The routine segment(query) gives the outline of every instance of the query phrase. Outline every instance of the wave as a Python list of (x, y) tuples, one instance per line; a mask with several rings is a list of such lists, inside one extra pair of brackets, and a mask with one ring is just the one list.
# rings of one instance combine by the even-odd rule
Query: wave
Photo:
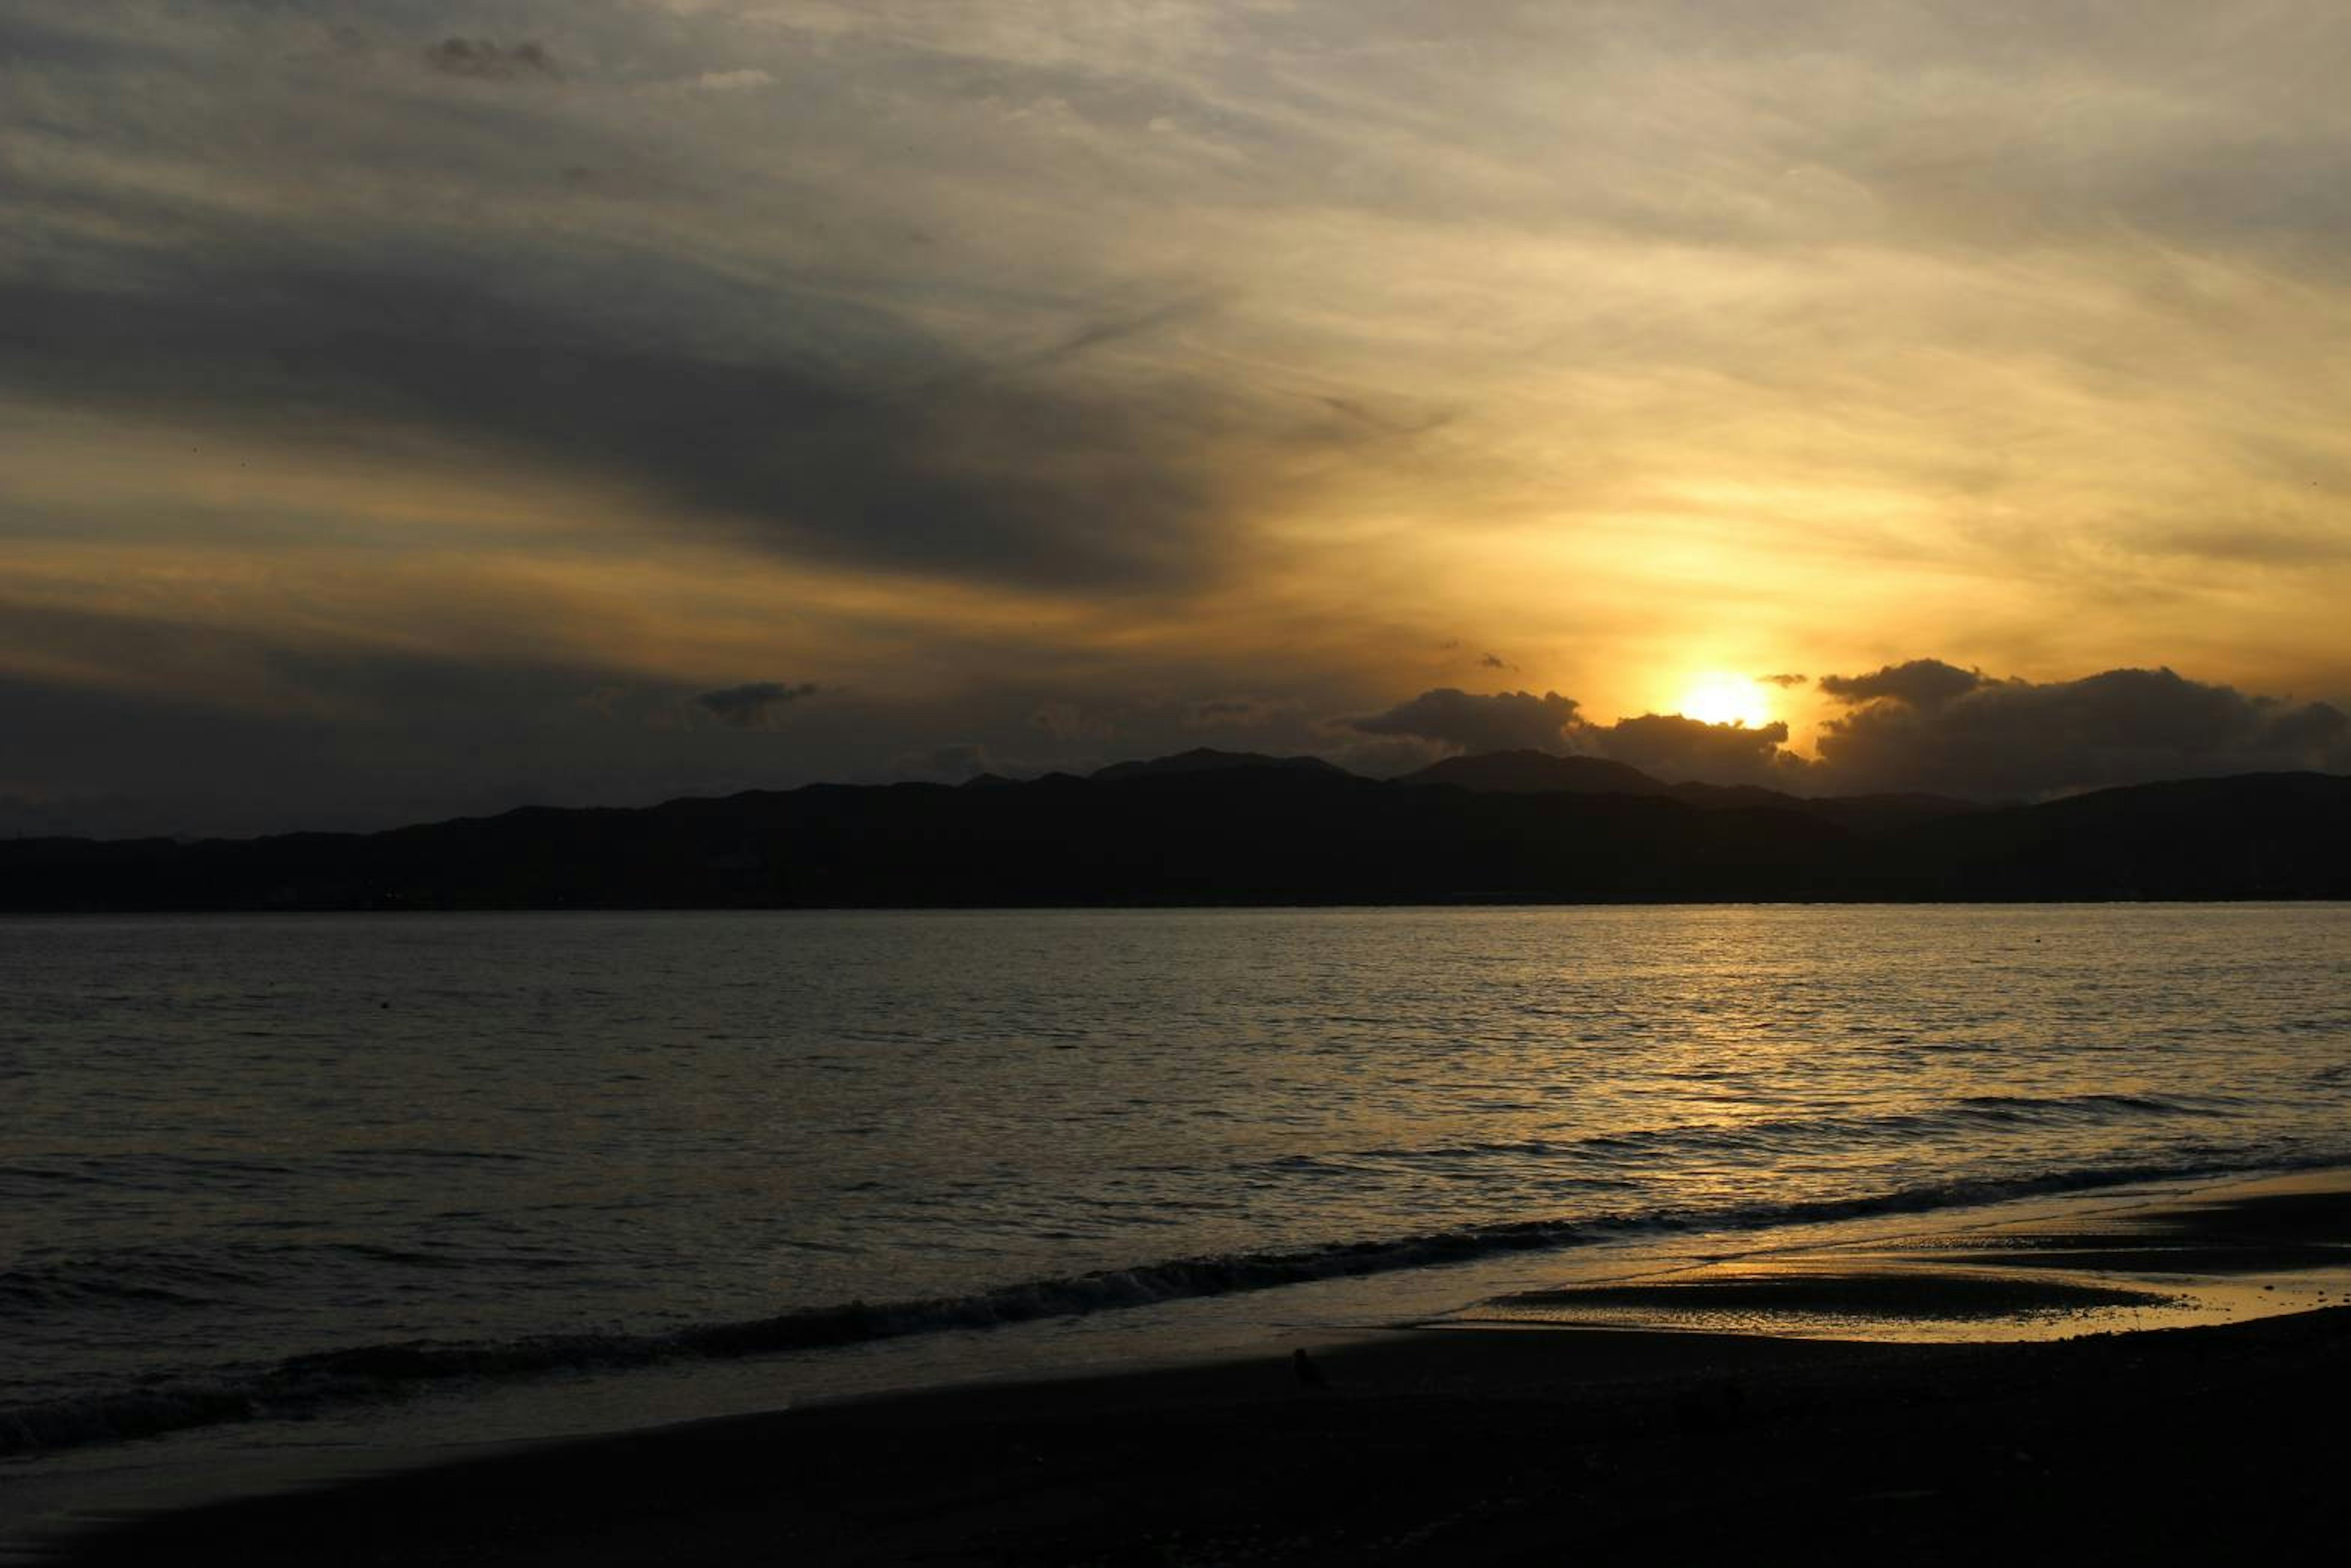
[(306, 1159), (300, 1166), (210, 1154), (150, 1152), (98, 1161), (16, 1162), (0, 1164), (0, 1199), (22, 1194), (28, 1201), (38, 1200), (43, 1189), (96, 1187), (180, 1194), (192, 1189), (226, 1191), (273, 1189), (286, 1181), (341, 1173), (375, 1174), (387, 1166), (446, 1166), (537, 1164), (542, 1156), (517, 1152), (418, 1145), (343, 1150)]
[(136, 1308), (159, 1303), (181, 1306), (214, 1305), (225, 1294), (258, 1285), (257, 1276), (223, 1266), (148, 1249), (138, 1255), (135, 1272), (123, 1257), (103, 1255), (0, 1269), (0, 1312), (6, 1309), (94, 1311), (116, 1307)]
[(2242, 1113), (2247, 1103), (2235, 1097), (2218, 1095), (2169, 1095), (2107, 1092), (2051, 1098), (1997, 1094), (1965, 1097), (1952, 1103), (1948, 1112), (1958, 1116), (2036, 1124), (2099, 1121), (2152, 1116), (2230, 1116)]
[(1467, 1262), (1506, 1253), (1553, 1249), (1644, 1233), (1743, 1230), (1917, 1213), (2152, 1181), (2341, 1164), (2343, 1153), (2251, 1162), (2241, 1155), (1948, 1181), (1850, 1197), (1598, 1214), (1492, 1224), (1400, 1237), (1192, 1258), (998, 1286), (963, 1295), (880, 1302), (852, 1301), (752, 1320), (705, 1323), (657, 1333), (565, 1333), (479, 1342), (413, 1341), (366, 1345), (289, 1357), (266, 1369), (211, 1383), (149, 1386), (0, 1409), (0, 1456), (27, 1454), (240, 1421), (297, 1416), (330, 1407), (401, 1398), (430, 1387), (579, 1371), (620, 1370), (679, 1360), (737, 1358), (836, 1347), (916, 1334), (988, 1328), (1345, 1278)]
[(2158, 1118), (2231, 1119), (2242, 1115), (2247, 1103), (2231, 1096), (2098, 1092), (2051, 1097), (1999, 1094), (1970, 1096), (1911, 1110), (1861, 1115), (1825, 1113), (1677, 1124), (1549, 1140), (1541, 1138), (1417, 1146), (1359, 1148), (1327, 1155), (1289, 1155), (1265, 1162), (1267, 1168), (1311, 1173), (1357, 1168), (1352, 1162), (1405, 1165), (1443, 1164), (1495, 1158), (1605, 1156), (1614, 1159), (1660, 1153), (1800, 1152), (1907, 1143), (1928, 1134), (1980, 1132), (1986, 1124), (2024, 1127), (2080, 1127)]

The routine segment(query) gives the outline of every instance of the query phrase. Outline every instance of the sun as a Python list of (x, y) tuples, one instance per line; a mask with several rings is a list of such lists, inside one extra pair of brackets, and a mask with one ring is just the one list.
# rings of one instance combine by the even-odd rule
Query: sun
[(1678, 704), (1681, 715), (1709, 724), (1760, 727), (1772, 720), (1770, 699), (1761, 684), (1749, 677), (1709, 673), (1694, 678), (1684, 689)]

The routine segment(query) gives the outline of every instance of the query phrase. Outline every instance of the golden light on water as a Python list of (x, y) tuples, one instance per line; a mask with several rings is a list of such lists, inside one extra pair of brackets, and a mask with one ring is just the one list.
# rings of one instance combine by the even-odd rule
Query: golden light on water
[(1763, 685), (1749, 677), (1719, 674), (1706, 674), (1694, 677), (1683, 689), (1677, 708), (1685, 716), (1710, 724), (1760, 727), (1774, 718), (1769, 694)]

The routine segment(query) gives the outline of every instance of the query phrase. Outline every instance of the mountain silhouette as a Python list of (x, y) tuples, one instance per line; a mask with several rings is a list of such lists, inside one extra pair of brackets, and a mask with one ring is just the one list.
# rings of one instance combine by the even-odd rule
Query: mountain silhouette
[[(1773, 792), (1671, 789), (1637, 772), (1624, 791), (1477, 789), (1438, 780), (1371, 781), (1327, 765), (1208, 751), (1147, 765), (976, 787), (818, 785), (628, 810), (533, 808), (369, 834), (302, 833), (241, 841), (0, 841), (0, 908), (21, 911), (928, 906), (1529, 902), (2351, 898), (2351, 778), (2275, 773), (2136, 786), (2035, 805), (1977, 808), (1923, 796), (1807, 800)], [(1456, 777), (1515, 779), (1535, 766), (1510, 758), (1453, 770)]]
[(1446, 784), (1482, 793), (1571, 793), (1667, 796), (1705, 810), (1776, 810), (1800, 812), (1863, 831), (1877, 831), (1991, 809), (1981, 803), (1925, 794), (1883, 794), (1844, 797), (1801, 797), (1753, 785), (1723, 786), (1691, 781), (1668, 785), (1628, 765), (1607, 759), (1519, 749), (1448, 758), (1395, 780), (1403, 784)]
[(1528, 748), (1450, 758), (1395, 780), (1403, 785), (1443, 784), (1483, 793), (1540, 794), (1555, 792), (1654, 796), (1668, 793), (1668, 786), (1626, 764), (1596, 758), (1556, 755)]
[(1690, 781), (1673, 784), (1667, 791), (1676, 799), (1705, 810), (1760, 809), (1800, 811), (1867, 833), (1995, 809), (1984, 803), (1920, 793), (1890, 793), (1833, 797), (1799, 797), (1755, 786), (1722, 786)]

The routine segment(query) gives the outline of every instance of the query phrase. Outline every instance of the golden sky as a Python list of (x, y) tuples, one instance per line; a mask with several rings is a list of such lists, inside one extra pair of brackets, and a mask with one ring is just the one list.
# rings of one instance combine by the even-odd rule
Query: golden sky
[[(1319, 754), (1380, 773), (1489, 744), (1599, 751), (1666, 773), (1803, 787), (2030, 794), (2171, 773), (2351, 763), (2351, 208), (2350, 13), (2335, 4), (1416, 4), (1295, 0), (143, 4), (76, 0), (0, 18), (0, 831), (254, 831), (841, 779), (1083, 768), (1195, 746)], [(1639, 722), (1676, 712), (1749, 731)]]

